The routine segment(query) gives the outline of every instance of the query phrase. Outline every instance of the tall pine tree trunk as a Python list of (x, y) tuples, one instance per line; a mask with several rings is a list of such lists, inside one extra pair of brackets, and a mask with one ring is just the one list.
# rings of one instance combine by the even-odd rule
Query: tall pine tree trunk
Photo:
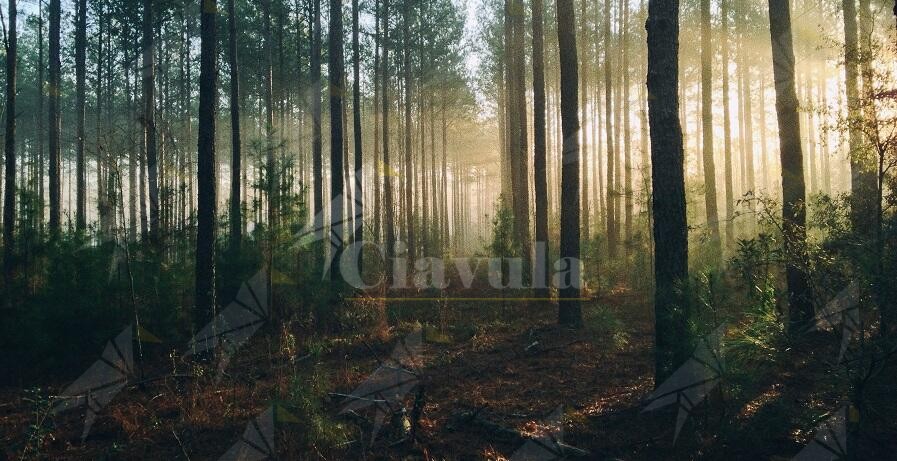
[[(312, 134), (313, 184), (313, 206), (311, 215), (316, 219), (324, 214), (323, 195), (324, 197), (323, 180), (322, 128), (321, 75), (321, 49), (322, 45), (321, 30), (321, 13), (320, 0), (313, 0), (313, 9), (312, 13), (313, 21), (312, 31), (311, 60)], [(312, 224), (316, 227), (325, 225), (322, 217), (319, 222)]]
[[(353, 227), (355, 231), (353, 241), (360, 244), (363, 239), (363, 215), (364, 211), (363, 202), (363, 155), (361, 109), (360, 66), (359, 19), (359, 9), (358, 0), (352, 0), (352, 13), (353, 81), (353, 126), (355, 171), (354, 175), (353, 216), (354, 216)], [(362, 269), (362, 262), (361, 253), (359, 253), (358, 266), (360, 272)]]
[[(722, 76), (724, 139), (724, 163), (726, 214), (725, 237), (725, 247), (727, 251), (734, 247), (734, 197), (731, 122), (729, 63), (730, 50), (729, 41), (729, 0), (721, 0), (720, 12), (721, 19)], [(742, 112), (744, 107), (739, 107)]]
[(648, 62), (647, 83), (651, 145), (655, 257), (655, 386), (664, 381), (688, 358), (688, 316), (683, 307), (680, 285), (688, 276), (688, 248), (682, 134), (678, 111), (679, 39), (679, 0), (650, 0), (647, 24)]
[(548, 199), (546, 169), (546, 116), (545, 93), (544, 59), (543, 16), (543, 0), (532, 0), (533, 84), (534, 142), (535, 238), (537, 248), (541, 245), (542, 251), (536, 251), (534, 286), (536, 287), (535, 296), (540, 299), (549, 297), (548, 280), (549, 263), (548, 256), (549, 241), (548, 234)]
[(382, 203), (382, 180), (380, 176), (381, 168), (381, 158), (380, 139), (382, 114), (379, 106), (381, 71), (381, 48), (382, 44), (381, 31), (381, 0), (375, 0), (375, 7), (374, 59), (373, 68), (373, 86), (374, 91), (372, 104), (374, 117), (374, 134), (373, 145), (374, 149), (373, 174), (373, 193), (374, 197), (373, 218), (373, 232), (375, 241), (380, 241), (382, 235), (381, 231)]
[(87, 0), (78, 0), (76, 16), (75, 51), (76, 83), (76, 98), (75, 105), (77, 125), (76, 130), (76, 176), (77, 180), (76, 217), (76, 228), (78, 232), (84, 232), (86, 228), (86, 185), (85, 150), (85, 130), (86, 106), (85, 102), (86, 92), (86, 40)]
[(799, 105), (795, 89), (794, 57), (791, 28), (790, 0), (769, 0), (769, 15), (776, 97), (776, 110), (778, 119), (780, 151), (782, 170), (783, 212), (783, 228), (786, 257), (786, 272), (789, 300), (789, 330), (793, 333), (801, 331), (813, 317), (813, 306), (811, 302), (808, 280), (801, 263), (803, 256), (806, 233), (805, 185), (798, 109)]
[(561, 81), (561, 108), (563, 139), (562, 153), (561, 218), (560, 257), (566, 259), (571, 276), (559, 289), (559, 324), (579, 327), (582, 323), (582, 314), (580, 300), (580, 158), (579, 133), (581, 128), (578, 113), (578, 71), (576, 39), (576, 24), (573, 0), (557, 0), (557, 23)]
[(712, 100), (712, 58), (713, 54), (711, 38), (711, 23), (710, 0), (701, 0), (701, 84), (702, 106), (702, 145), (704, 176), (706, 221), (710, 240), (708, 251), (713, 258), (719, 258), (721, 250), (720, 246), (719, 217), (717, 207), (716, 173), (714, 158), (714, 148)]
[(49, 76), (48, 87), (49, 99), (48, 103), (49, 131), (49, 198), (50, 206), (49, 227), (52, 239), (58, 237), (61, 230), (61, 153), (60, 138), (61, 126), (60, 105), (61, 75), (60, 42), (61, 0), (50, 0), (49, 7)]
[(623, 86), (622, 90), (623, 98), (623, 104), (621, 108), (623, 112), (624, 192), (624, 252), (628, 251), (628, 247), (632, 243), (634, 202), (633, 190), (631, 118), (630, 97), (630, 65), (629, 22), (630, 8), (627, 2), (621, 2), (621, 8), (623, 9), (622, 20), (623, 29), (621, 35)]
[(616, 158), (615, 160), (616, 145), (613, 133), (614, 128), (613, 123), (614, 114), (613, 93), (613, 84), (612, 71), (613, 67), (610, 20), (612, 13), (612, 0), (605, 0), (605, 12), (603, 24), (605, 55), (605, 73), (604, 77), (605, 93), (605, 124), (607, 141), (606, 186), (606, 196), (605, 205), (607, 216), (607, 236), (608, 254), (610, 258), (617, 258), (619, 247), (618, 239), (619, 237), (616, 210), (616, 190), (618, 178), (615, 173)]
[(390, 124), (389, 113), (390, 103), (389, 94), (390, 72), (391, 64), (389, 60), (389, 26), (390, 0), (383, 0), (383, 7), (381, 14), (383, 21), (383, 47), (381, 88), (383, 127), (382, 141), (384, 184), (384, 216), (386, 247), (386, 256), (390, 257), (395, 255), (396, 238), (393, 218), (396, 212), (393, 196), (392, 180), (394, 171), (391, 166), (390, 151)]
[(845, 82), (848, 111), (849, 143), (851, 174), (851, 204), (852, 208), (851, 219), (854, 230), (859, 235), (871, 237), (873, 207), (874, 175), (861, 159), (863, 146), (863, 136), (859, 126), (862, 115), (860, 111), (859, 72), (861, 59), (857, 26), (857, 15), (856, 0), (842, 0), (845, 40)]
[(144, 140), (146, 156), (146, 164), (148, 180), (149, 210), (149, 238), (152, 244), (158, 247), (160, 243), (160, 229), (159, 216), (160, 212), (159, 191), (159, 171), (155, 114), (155, 49), (153, 9), (155, 0), (143, 0), (143, 40), (142, 44), (143, 70), (143, 104)]
[(416, 247), (414, 223), (412, 188), (413, 173), (412, 164), (412, 120), (411, 116), (412, 78), (411, 45), (411, 10), (409, 1), (405, 0), (403, 7), (403, 74), (404, 96), (403, 102), (404, 118), (404, 203), (405, 221), (409, 261), (415, 261)]
[(237, 47), (237, 20), (235, 8), (235, 0), (228, 0), (228, 62), (230, 70), (230, 101), (231, 141), (232, 152), (231, 159), (231, 184), (229, 220), (230, 228), (230, 250), (234, 256), (239, 254), (242, 238), (241, 169), (242, 151), (240, 122), (240, 93), (239, 70)]
[(341, 278), (339, 264), (343, 243), (344, 229), (343, 224), (344, 218), (343, 214), (344, 206), (343, 155), (344, 132), (343, 128), (344, 64), (343, 37), (342, 0), (330, 0), (329, 38), (328, 55), (330, 115), (331, 183), (331, 238), (332, 264), (330, 268), (331, 282), (339, 282)]
[(5, 157), (3, 215), (3, 266), (7, 301), (12, 304), (10, 296), (14, 273), (15, 235), (16, 212), (15, 206), (16, 184), (16, 101), (17, 67), (17, 0), (9, 0), (9, 24), (7, 36), (6, 51), (6, 124), (4, 144)]
[(215, 115), (217, 96), (217, 68), (216, 23), (217, 9), (216, 0), (200, 0), (201, 14), (201, 46), (199, 107), (197, 180), (198, 188), (196, 259), (196, 309), (194, 313), (194, 325), (201, 325), (214, 318), (216, 309), (214, 252), (216, 236), (216, 201), (217, 195), (215, 137), (216, 124)]

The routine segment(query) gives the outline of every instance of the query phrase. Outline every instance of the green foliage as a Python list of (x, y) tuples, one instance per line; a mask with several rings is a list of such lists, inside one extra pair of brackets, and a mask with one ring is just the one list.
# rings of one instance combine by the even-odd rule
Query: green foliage
[[(291, 437), (290, 444), (295, 444), (302, 454), (317, 451), (328, 451), (348, 441), (350, 433), (346, 425), (335, 420), (325, 407), (324, 401), (331, 386), (330, 378), (320, 365), (316, 365), (309, 369), (300, 366), (290, 379), (288, 386), (288, 400), (293, 406), (294, 414), (302, 424), (302, 428), (299, 432), (297, 437)], [(313, 361), (318, 356), (313, 348)]]
[(500, 197), (495, 207), (495, 214), (492, 225), (492, 236), (487, 248), (490, 255), (494, 257), (500, 257), (507, 258), (520, 256), (519, 239), (514, 236), (514, 219), (513, 212), (507, 204), (504, 198)]
[(584, 325), (586, 329), (594, 333), (597, 338), (604, 343), (611, 345), (614, 349), (621, 350), (628, 346), (630, 342), (630, 336), (627, 332), (625, 323), (621, 320), (615, 312), (607, 306), (600, 305), (593, 309), (587, 309), (584, 314)]
[(30, 411), (30, 421), (26, 427), (24, 439), (25, 441), (22, 451), (21, 459), (42, 459), (41, 451), (48, 439), (52, 440), (52, 429), (50, 415), (52, 403), (50, 399), (47, 395), (45, 389), (37, 387), (25, 389), (25, 397), (23, 397), (23, 401), (28, 404)]
[(788, 347), (789, 341), (785, 328), (785, 320), (779, 312), (776, 303), (777, 291), (772, 284), (767, 283), (758, 288), (759, 292), (743, 314), (743, 320), (732, 330), (726, 343), (727, 359), (731, 361), (733, 369), (752, 373), (756, 373), (758, 368), (766, 369), (780, 364), (782, 355)]

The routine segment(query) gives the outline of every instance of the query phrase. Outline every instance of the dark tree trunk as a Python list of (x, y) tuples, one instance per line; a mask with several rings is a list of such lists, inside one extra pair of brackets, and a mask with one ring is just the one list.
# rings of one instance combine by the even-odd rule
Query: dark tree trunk
[(143, 98), (144, 110), (143, 114), (144, 130), (144, 137), (148, 183), (149, 207), (149, 238), (152, 244), (158, 247), (160, 243), (160, 230), (159, 215), (160, 211), (159, 194), (159, 171), (155, 114), (155, 49), (154, 26), (154, 0), (143, 0), (143, 40), (142, 44), (143, 72)]
[(621, 2), (622, 14), (622, 29), (621, 45), (622, 49), (623, 99), (624, 103), (621, 108), (623, 112), (623, 127), (624, 199), (624, 252), (627, 252), (632, 242), (633, 232), (633, 216), (634, 206), (632, 160), (632, 136), (630, 99), (630, 60), (629, 27), (630, 8), (628, 4)]
[(381, 219), (383, 207), (381, 203), (382, 187), (382, 181), (380, 174), (381, 151), (380, 147), (381, 113), (379, 105), (380, 97), (381, 63), (381, 46), (382, 42), (381, 33), (381, 4), (380, 0), (375, 0), (375, 26), (374, 43), (373, 82), (374, 92), (373, 97), (374, 133), (373, 190), (374, 196), (373, 219), (373, 229), (374, 239), (379, 242), (381, 237)]
[(548, 286), (549, 261), (548, 256), (548, 205), (546, 167), (546, 115), (544, 65), (543, 8), (543, 0), (532, 0), (533, 63), (533, 96), (534, 118), (534, 163), (535, 215), (535, 239), (537, 247), (541, 246), (545, 250), (536, 252), (534, 284), (536, 288), (535, 294), (536, 298), (547, 298), (550, 292)]
[(558, 40), (560, 59), (561, 85), (561, 109), (563, 140), (562, 153), (561, 220), (560, 255), (570, 265), (571, 277), (559, 290), (559, 324), (579, 327), (582, 323), (582, 315), (580, 301), (580, 191), (579, 138), (580, 126), (578, 112), (578, 80), (575, 13), (572, 0), (557, 0)]
[(610, 20), (612, 12), (612, 0), (606, 0), (603, 27), (605, 39), (605, 71), (604, 75), (605, 95), (607, 150), (608, 151), (606, 169), (607, 182), (606, 187), (606, 199), (607, 223), (606, 221), (608, 254), (609, 258), (616, 258), (619, 250), (619, 241), (618, 222), (615, 203), (617, 199), (616, 187), (618, 179), (615, 174), (615, 160), (616, 145), (613, 134), (613, 80), (612, 71), (613, 67), (612, 56), (613, 51), (610, 42), (611, 33)]
[(384, 182), (384, 207), (385, 211), (384, 218), (387, 257), (394, 256), (396, 239), (394, 224), (395, 206), (393, 202), (392, 175), (392, 169), (390, 163), (390, 127), (389, 112), (390, 102), (388, 93), (390, 77), (389, 44), (389, 28), (390, 0), (383, 0), (383, 9), (381, 13), (383, 20), (383, 46), (382, 69), (383, 73), (381, 81), (382, 85), (381, 91), (382, 103), (383, 130), (382, 139)]
[(857, 26), (857, 15), (856, 0), (842, 0), (845, 38), (845, 83), (848, 112), (850, 164), (851, 168), (851, 219), (854, 230), (858, 235), (871, 238), (871, 231), (873, 227), (874, 203), (873, 199), (875, 178), (869, 167), (862, 161), (863, 135), (859, 128), (860, 122), (860, 98), (858, 85), (859, 81), (860, 50)]
[(61, 230), (61, 162), (60, 155), (61, 151), (60, 140), (61, 123), (60, 108), (61, 63), (60, 58), (60, 35), (61, 7), (60, 0), (50, 0), (49, 7), (49, 76), (48, 87), (49, 99), (48, 103), (49, 131), (49, 198), (50, 206), (49, 227), (52, 238), (58, 237)]
[(522, 0), (510, 0), (508, 23), (510, 34), (508, 70), (509, 89), (508, 94), (509, 121), (511, 178), (513, 199), (511, 203), (514, 216), (514, 232), (525, 266), (529, 265), (532, 253), (531, 246), (528, 167), (528, 150), (525, 69), (525, 8)]
[(76, 230), (83, 233), (86, 229), (86, 179), (85, 156), (85, 126), (86, 110), (85, 106), (86, 88), (86, 40), (87, 0), (78, 0), (76, 16), (75, 51), (76, 81), (76, 117), (77, 121), (76, 146), (76, 176), (77, 180), (76, 217)]
[(416, 247), (414, 221), (412, 183), (413, 176), (412, 163), (412, 128), (411, 107), (412, 85), (411, 40), (411, 12), (410, 1), (406, 0), (403, 6), (403, 63), (404, 97), (403, 105), (404, 113), (404, 151), (405, 165), (404, 178), (405, 218), (408, 252), (408, 258), (411, 262), (415, 261)]
[[(722, 73), (724, 140), (724, 162), (726, 213), (725, 236), (725, 246), (727, 250), (734, 248), (734, 198), (731, 129), (730, 99), (729, 94), (730, 87), (729, 74), (729, 34), (728, 30), (729, 0), (721, 0), (720, 8), (721, 22)], [(743, 113), (743, 104), (740, 109)]]
[(649, 9), (647, 22), (648, 66), (647, 82), (651, 146), (655, 260), (655, 386), (667, 379), (675, 369), (687, 360), (688, 317), (678, 287), (688, 276), (688, 249), (682, 132), (679, 117), (678, 83), (679, 67), (679, 0), (649, 0)]
[[(273, 73), (273, 50), (274, 46), (271, 30), (271, 0), (264, 0), (261, 2), (264, 16), (263, 30), (264, 48), (264, 90), (263, 94), (265, 110), (265, 157), (266, 161), (265, 165), (266, 173), (265, 191), (268, 200), (267, 215), (267, 222), (272, 237), (276, 234), (278, 210), (278, 177), (274, 154), (275, 148), (275, 132)], [(269, 259), (274, 248), (269, 248), (268, 252)]]
[(198, 152), (197, 173), (198, 193), (196, 257), (196, 310), (194, 314), (194, 321), (196, 326), (202, 325), (214, 317), (216, 309), (215, 284), (216, 197), (217, 193), (215, 147), (217, 84), (216, 15), (218, 14), (216, 0), (200, 0), (201, 16), (201, 45), (198, 141)]
[(9, 23), (6, 47), (6, 103), (5, 158), (5, 170), (3, 212), (3, 265), (7, 298), (9, 298), (15, 267), (14, 261), (15, 243), (14, 239), (16, 218), (15, 207), (16, 183), (16, 94), (17, 72), (17, 0), (9, 0)]
[(782, 173), (783, 203), (783, 227), (786, 256), (786, 272), (789, 300), (789, 330), (793, 333), (801, 331), (814, 316), (807, 276), (801, 267), (806, 236), (805, 186), (797, 96), (795, 90), (794, 61), (791, 26), (790, 0), (769, 0), (769, 13), (778, 124)]
[(229, 46), (228, 53), (230, 72), (230, 109), (232, 154), (231, 159), (230, 231), (230, 250), (235, 257), (239, 252), (242, 239), (242, 212), (241, 189), (241, 155), (240, 104), (240, 91), (239, 72), (237, 52), (237, 18), (235, 12), (235, 0), (228, 0), (229, 31), (228, 42)]
[(701, 83), (702, 105), (702, 144), (705, 196), (706, 221), (710, 240), (708, 250), (712, 258), (719, 258), (721, 249), (720, 247), (719, 218), (717, 206), (717, 195), (713, 140), (712, 63), (713, 52), (712, 48), (710, 0), (701, 0)]
[[(594, 125), (594, 121), (589, 120), (590, 116), (587, 111), (590, 86), (588, 65), (591, 60), (590, 50), (591, 46), (588, 39), (587, 30), (588, 29), (587, 2), (583, 0), (580, 4), (580, 13), (579, 34), (577, 39), (579, 64), (580, 89), (579, 93), (581, 113), (580, 117), (582, 125), (587, 126)], [(582, 138), (581, 163), (582, 167), (581, 204), (582, 232), (581, 239), (589, 241), (591, 229), (589, 195), (590, 186), (589, 177), (589, 130), (583, 130)]]
[[(313, 207), (311, 215), (315, 217), (323, 213), (324, 208), (323, 199), (324, 192), (323, 187), (323, 166), (322, 135), (321, 68), (321, 53), (322, 41), (320, 0), (313, 0), (313, 31), (311, 58), (312, 129), (313, 186)], [(323, 225), (323, 218), (320, 224)]]
[(44, 27), (43, 2), (38, 2), (38, 21), (37, 25), (38, 45), (37, 71), (38, 79), (36, 83), (36, 91), (38, 100), (37, 123), (37, 132), (36, 132), (38, 155), (37, 166), (38, 171), (36, 177), (36, 192), (38, 200), (37, 213), (36, 219), (38, 231), (42, 232), (44, 224), (45, 200), (44, 176), (45, 172), (44, 144), (45, 140), (44, 133), (45, 132), (44, 125), (45, 74), (44, 55)]
[(331, 152), (331, 227), (331, 249), (333, 253), (332, 264), (330, 268), (331, 282), (337, 282), (341, 280), (339, 265), (343, 244), (344, 231), (343, 220), (344, 201), (343, 160), (343, 150), (344, 136), (343, 129), (344, 61), (343, 38), (342, 0), (330, 0), (329, 39), (328, 55), (331, 136), (330, 148)]
[[(354, 242), (361, 244), (363, 237), (363, 178), (362, 174), (363, 162), (362, 126), (361, 119), (360, 59), (359, 26), (359, 9), (358, 0), (352, 0), (352, 12), (353, 22), (352, 26), (353, 68), (353, 127), (355, 172), (353, 209)], [(360, 272), (362, 266), (361, 253), (359, 253), (358, 267)]]

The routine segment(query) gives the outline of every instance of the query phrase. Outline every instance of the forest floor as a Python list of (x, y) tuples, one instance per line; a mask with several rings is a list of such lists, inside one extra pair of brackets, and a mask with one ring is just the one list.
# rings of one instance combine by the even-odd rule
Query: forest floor
[[(282, 459), (425, 459), (444, 460), (509, 459), (611, 459), (634, 460), (683, 459), (789, 459), (813, 436), (787, 415), (799, 408), (833, 408), (838, 396), (813, 384), (825, 371), (808, 359), (802, 373), (768, 374), (737, 403), (721, 391), (711, 391), (705, 404), (698, 404), (674, 444), (677, 406), (645, 413), (645, 400), (653, 389), (653, 312), (646, 298), (619, 287), (584, 305), (585, 327), (574, 331), (556, 326), (556, 307), (546, 304), (461, 301), (393, 303), (400, 321), (375, 329), (374, 334), (338, 334), (312, 340), (295, 339), (312, 336), (310, 326), (294, 323), (282, 331), (262, 330), (233, 357), (221, 377), (215, 366), (172, 358), (165, 344), (146, 344), (142, 383), (127, 386), (101, 410), (86, 440), (82, 444), (83, 409), (52, 415), (44, 396), (57, 394), (71, 381), (42, 383), (42, 391), (0, 390), (0, 459), (218, 459), (243, 438)], [(414, 371), (412, 382), (401, 393), (406, 410), (387, 417), (382, 429), (374, 431), (376, 393), (362, 401), (346, 397), (387, 362), (399, 341), (420, 327), (423, 318), (423, 344), (400, 362)], [(262, 414), (273, 404), (276, 429), (267, 430)], [(561, 454), (551, 454), (556, 446), (574, 447)], [(360, 407), (344, 413), (347, 403)], [(371, 301), (358, 301), (361, 310)]]

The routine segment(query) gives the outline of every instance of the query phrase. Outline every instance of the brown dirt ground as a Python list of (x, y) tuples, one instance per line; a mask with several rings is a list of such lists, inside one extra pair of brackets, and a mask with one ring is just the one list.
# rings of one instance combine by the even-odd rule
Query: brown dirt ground
[[(546, 304), (450, 303), (443, 305), (432, 324), (447, 326), (476, 325), (480, 328), (446, 328), (447, 335), (425, 343), (419, 367), (422, 408), (414, 442), (402, 441), (403, 431), (389, 422), (373, 445), (368, 444), (370, 412), (356, 417), (339, 416), (343, 400), (326, 392), (349, 393), (390, 354), (394, 340), (411, 328), (402, 322), (396, 331), (383, 327), (370, 336), (329, 336), (321, 355), (306, 356), (310, 342), (297, 341), (295, 346), (277, 348), (277, 332), (261, 331), (229, 364), (227, 376), (216, 383), (214, 367), (185, 363), (170, 358), (168, 346), (148, 345), (145, 376), (158, 378), (126, 389), (104, 409), (85, 444), (80, 442), (83, 414), (76, 410), (51, 417), (27, 400), (22, 389), (0, 389), (0, 459), (216, 459), (239, 439), (248, 421), (262, 412), (276, 396), (288, 396), (293, 370), (324, 370), (323, 418), (278, 425), (275, 441), (280, 459), (418, 459), (449, 460), (507, 459), (526, 441), (515, 434), (537, 434), (543, 421), (560, 405), (564, 410), (564, 443), (590, 452), (580, 459), (787, 459), (801, 447), (784, 433), (780, 439), (765, 440), (754, 446), (724, 446), (712, 435), (718, 413), (696, 411), (693, 430), (686, 429), (675, 446), (672, 442), (676, 416), (674, 410), (641, 414), (642, 402), (653, 386), (653, 316), (646, 299), (621, 289), (585, 304), (586, 328), (571, 330), (555, 326), (556, 308)], [(306, 441), (304, 436), (314, 424), (327, 429), (326, 424), (340, 424), (347, 436), (342, 442)], [(781, 398), (786, 384), (771, 386), (754, 401)], [(28, 426), (43, 420), (42, 443), (27, 439)], [(426, 303), (405, 303), (402, 316), (413, 317), (414, 309), (433, 309)], [(295, 338), (312, 333), (308, 326), (292, 326)], [(59, 392), (67, 383), (45, 384), (45, 393)], [(607, 326), (607, 315), (618, 320), (615, 327)], [(415, 392), (406, 403), (412, 408)]]

